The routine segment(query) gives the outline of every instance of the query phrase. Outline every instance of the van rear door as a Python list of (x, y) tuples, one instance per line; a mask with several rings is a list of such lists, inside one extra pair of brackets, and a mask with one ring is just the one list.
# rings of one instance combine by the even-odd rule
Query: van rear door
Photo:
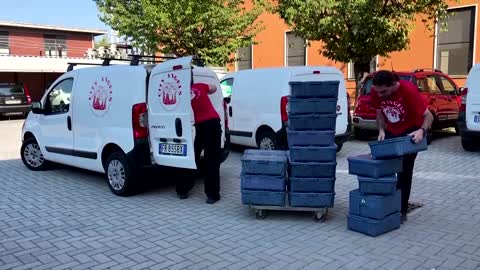
[(480, 131), (480, 65), (476, 65), (470, 70), (466, 84), (466, 86), (468, 89), (466, 104), (466, 125), (469, 130)]
[(151, 72), (147, 96), (149, 137), (150, 145), (153, 158), (156, 164), (164, 166), (193, 169), (196, 169), (194, 149), (193, 120), (193, 112), (191, 106), (191, 95), (190, 91), (192, 79), (192, 57), (185, 57), (168, 61), (154, 67)]

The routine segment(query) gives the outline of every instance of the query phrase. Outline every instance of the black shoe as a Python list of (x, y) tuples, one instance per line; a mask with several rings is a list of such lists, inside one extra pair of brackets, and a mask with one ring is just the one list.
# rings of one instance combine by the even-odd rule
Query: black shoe
[(207, 204), (213, 204), (220, 200), (220, 198), (216, 198), (208, 197), (206, 201)]
[(183, 199), (187, 199), (189, 197), (188, 193), (184, 193), (186, 194), (177, 194), (179, 198), (183, 200)]
[(407, 222), (407, 214), (402, 213), (401, 216), (401, 224), (403, 224), (406, 220)]

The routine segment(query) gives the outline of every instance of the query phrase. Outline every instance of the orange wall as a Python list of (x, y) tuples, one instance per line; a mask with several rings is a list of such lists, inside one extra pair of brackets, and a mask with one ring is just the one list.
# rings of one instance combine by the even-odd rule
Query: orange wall
[[(415, 28), (410, 37), (410, 44), (409, 49), (399, 52), (392, 53), (387, 57), (379, 57), (378, 65), (378, 69), (394, 69), (398, 71), (408, 71), (417, 68), (434, 68), (434, 57), (435, 41), (432, 36), (434, 33), (428, 30), (420, 20), (417, 20)], [(265, 26), (265, 30), (258, 34), (255, 39), (259, 44), (253, 46), (252, 67), (256, 68), (280, 66), (284, 66), (285, 53), (285, 33), (289, 28), (278, 15), (266, 14), (261, 14), (260, 18)], [(346, 64), (333, 62), (320, 55), (318, 50), (322, 47), (320, 42), (312, 42), (307, 51), (307, 65), (324, 65), (335, 66), (344, 72), (345, 78), (347, 78), (347, 68)], [(460, 4), (455, 1), (449, 1), (450, 7), (466, 6), (474, 4), (480, 4), (480, 0), (462, 0)], [(355, 82), (352, 80), (347, 80), (347, 87), (352, 97), (354, 96)], [(480, 48), (476, 45), (474, 62), (479, 62), (480, 56)], [(465, 81), (465, 77), (453, 77), (459, 86), (463, 86)], [(229, 70), (234, 71), (234, 65), (229, 65)], [(480, 33), (480, 27), (477, 27), (477, 37)], [(251, 4), (246, 5), (251, 7)], [(477, 13), (479, 12), (477, 6)]]

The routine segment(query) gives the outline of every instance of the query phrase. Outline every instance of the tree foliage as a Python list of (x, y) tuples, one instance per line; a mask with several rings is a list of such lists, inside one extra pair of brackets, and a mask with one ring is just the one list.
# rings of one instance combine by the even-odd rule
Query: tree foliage
[(376, 55), (385, 56), (392, 52), (409, 48), (409, 37), (415, 25), (416, 15), (420, 15), (422, 20), (429, 29), (433, 27), (435, 22), (446, 18), (448, 5), (445, 0), (276, 0), (275, 11), (301, 36), (311, 41), (315, 40), (322, 41), (323, 45), (321, 52), (328, 59), (345, 63), (352, 61), (355, 63), (355, 71), (357, 84), (364, 74), (369, 72), (369, 63)]
[(100, 19), (122, 35), (131, 38), (135, 46), (149, 53), (160, 52), (167, 54), (174, 54), (178, 56), (195, 55), (203, 59), (207, 64), (218, 65), (223, 65), (230, 60), (230, 54), (234, 52), (239, 48), (252, 44), (253, 38), (262, 29), (261, 24), (257, 19), (264, 9), (263, 1), (255, 0), (256, 4), (253, 9), (246, 10), (243, 0), (138, 0), (94, 0), (101, 13)]

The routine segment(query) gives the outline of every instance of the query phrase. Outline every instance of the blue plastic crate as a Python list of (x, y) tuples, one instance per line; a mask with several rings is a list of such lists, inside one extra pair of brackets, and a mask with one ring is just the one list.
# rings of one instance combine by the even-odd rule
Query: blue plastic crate
[(241, 190), (252, 190), (275, 191), (286, 191), (286, 177), (282, 176), (257, 175), (250, 175), (243, 174), (241, 177)]
[(397, 178), (396, 174), (389, 176), (378, 178), (363, 177), (359, 176), (358, 178), (359, 184), (359, 190), (362, 195), (391, 195), (396, 192)]
[(298, 162), (336, 162), (337, 145), (332, 146), (295, 146), (290, 149), (290, 157), (291, 161)]
[(427, 150), (428, 149), (426, 135), (420, 143), (416, 144), (409, 135), (403, 137), (393, 138), (382, 141), (370, 142), (369, 145), (371, 150), (371, 154), (374, 159), (385, 159), (404, 156), (405, 155)]
[(289, 148), (296, 146), (329, 146), (334, 144), (335, 140), (335, 130), (323, 131), (297, 131), (291, 130), (287, 128), (287, 137)]
[(306, 178), (322, 178), (335, 177), (336, 173), (336, 168), (337, 162), (298, 162), (290, 161), (289, 172), (289, 177)]
[(284, 151), (265, 151), (261, 152), (257, 151), (252, 151), (243, 154), (242, 160), (242, 174), (257, 175), (264, 175), (285, 176), (287, 167), (287, 157)]
[(401, 206), (401, 191), (397, 191), (394, 195), (388, 195), (384, 196), (376, 195), (364, 195), (360, 194), (359, 189), (350, 191), (349, 210), (350, 213), (358, 216), (381, 220), (387, 216), (395, 213), (400, 212)]
[(269, 150), (251, 149), (246, 149), (243, 154), (244, 156), (253, 155), (258, 155), (275, 156), (286, 157), (287, 155), (287, 151), (277, 150)]
[(335, 114), (336, 112), (338, 98), (302, 98), (288, 97), (289, 115), (306, 114)]
[(288, 183), (288, 190), (291, 192), (316, 192), (333, 193), (335, 190), (335, 177), (321, 178), (302, 178), (290, 177)]
[(368, 235), (374, 237), (394, 230), (400, 228), (401, 220), (401, 213), (395, 213), (381, 220), (372, 219), (358, 216), (351, 214), (348, 215), (348, 229)]
[(290, 206), (295, 207), (309, 207), (332, 208), (334, 205), (334, 201), (335, 193), (305, 193), (289, 192), (289, 202)]
[(390, 176), (397, 173), (401, 172), (403, 167), (403, 158), (396, 158), (385, 160), (373, 160), (370, 154), (365, 155), (353, 156), (347, 158), (349, 165), (349, 173), (355, 175), (374, 178), (378, 178), (386, 176)]
[(340, 81), (312, 81), (310, 82), (290, 82), (291, 90), (291, 96), (295, 97), (306, 98), (314, 97), (327, 98), (338, 98), (338, 92)]
[(285, 199), (286, 193), (284, 192), (265, 191), (241, 190), (242, 203), (245, 205), (249, 205), (272, 206), (281, 206), (281, 207), (285, 206)]
[(305, 115), (289, 115), (288, 124), (288, 128), (291, 130), (295, 130), (299, 131), (304, 130), (335, 130), (336, 126), (336, 122), (337, 114), (307, 114)]

